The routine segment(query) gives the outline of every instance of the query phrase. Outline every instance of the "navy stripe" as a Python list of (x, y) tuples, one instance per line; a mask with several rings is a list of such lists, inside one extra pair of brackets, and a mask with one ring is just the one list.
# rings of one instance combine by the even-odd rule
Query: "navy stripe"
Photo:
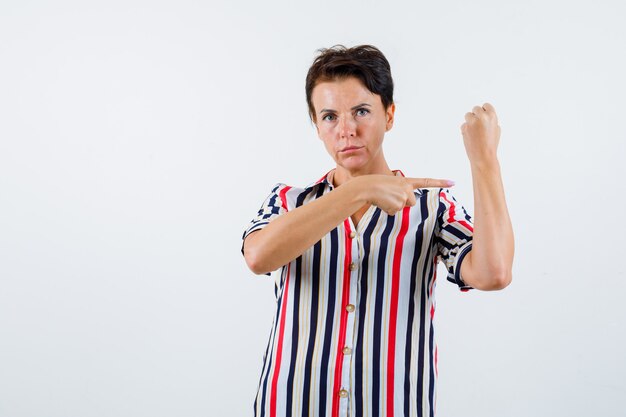
[[(276, 341), (279, 325), (280, 310), (284, 293), (281, 293), (280, 297), (277, 299), (275, 320), (273, 324), (273, 328), (270, 334), (270, 340), (268, 340), (268, 344), (269, 348), (265, 351), (273, 352)], [(267, 398), (266, 397), (268, 393), (267, 387), (271, 372), (268, 371), (272, 368), (273, 359), (274, 355), (270, 355), (267, 365), (268, 372), (265, 376), (263, 383), (262, 395), (261, 404), (262, 415), (264, 415), (265, 410), (265, 406)], [(255, 417), (256, 415), (256, 408), (255, 410)], [(257, 400), (258, 398), (258, 392), (257, 394)], [(255, 404), (256, 406), (256, 399)]]
[[(299, 331), (300, 300), (302, 281), (302, 254), (296, 260), (293, 300), (292, 321), (292, 328), (291, 341), (292, 341), (290, 362), (286, 390), (286, 409), (289, 416), (292, 412), (293, 408), (294, 384), (294, 377), (296, 366), (297, 354), (299, 343), (298, 335)], [(298, 196), (296, 207), (298, 207), (302, 205), (308, 193), (303, 193)]]
[(381, 352), (383, 341), (381, 335), (383, 303), (384, 289), (386, 277), (386, 265), (385, 261), (387, 254), (389, 237), (394, 225), (395, 220), (395, 216), (386, 215), (386, 226), (381, 238), (381, 249), (379, 253), (376, 277), (376, 291), (374, 311), (373, 345), (372, 376), (372, 417), (379, 417), (380, 396), (384, 394), (380, 386), (380, 380), (382, 368)]
[(299, 329), (300, 294), (301, 288), (301, 280), (302, 258), (301, 256), (296, 259), (296, 278), (293, 283), (294, 285), (293, 302), (294, 306), (291, 314), (292, 318), (291, 349), (291, 353), (286, 390), (286, 408), (289, 414), (290, 414), (293, 408), (294, 383), (294, 374), (296, 366), (297, 353), (299, 341), (298, 335)]
[[(272, 360), (272, 356), (268, 357), (267, 355), (271, 345), (273, 348), (272, 337), (268, 341), (264, 357), (264, 365), (262, 369), (261, 375), (259, 379), (259, 383), (254, 403), (254, 416), (257, 416), (257, 405), (260, 395), (261, 397), (261, 409), (263, 410), (265, 407), (266, 394), (267, 390), (266, 389), (267, 385), (268, 375), (263, 379), (263, 375), (267, 369), (271, 368)], [(260, 388), (263, 387), (263, 389)]]
[[(417, 409), (418, 417), (423, 417), (423, 389), (420, 389), (424, 383), (423, 379), (424, 367), (424, 355), (425, 327), (424, 325), (426, 317), (425, 311), (426, 309), (426, 296), (427, 286), (424, 277), (421, 277), (420, 282), (420, 288), (419, 319), (420, 327), (419, 325), (418, 347), (417, 370)], [(426, 266), (430, 264), (430, 262), (425, 262)]]
[[(307, 345), (307, 351), (305, 361), (305, 369), (303, 385), (302, 400), (302, 416), (309, 416), (309, 409), (311, 389), (311, 374), (312, 360), (317, 332), (317, 324), (320, 287), (320, 268), (321, 248), (322, 242), (318, 241), (314, 246), (313, 252), (313, 260), (311, 278), (311, 286), (313, 289), (311, 296), (310, 321), (309, 324), (309, 339)], [(319, 187), (315, 198), (319, 198), (323, 193), (323, 187)]]
[[(409, 417), (410, 410), (411, 390), (410, 376), (413, 363), (411, 359), (413, 324), (415, 313), (415, 300), (417, 288), (417, 280), (419, 279), (417, 269), (424, 237), (423, 235), (424, 221), (418, 225), (415, 237), (415, 247), (412, 261), (411, 276), (409, 295), (410, 300), (409, 305), (406, 332), (405, 361), (404, 390), (404, 413), (406, 417)], [(421, 213), (427, 213), (428, 209), (427, 204), (428, 200), (423, 195), (419, 200), (419, 205)]]
[[(355, 395), (355, 417), (361, 417), (364, 415), (363, 402), (363, 393), (367, 388), (363, 382), (363, 354), (365, 339), (364, 341), (365, 322), (367, 314), (368, 273), (369, 262), (363, 262), (361, 276), (359, 282), (359, 291), (360, 297), (358, 303), (359, 307), (358, 314), (358, 323), (356, 341), (354, 349), (355, 369), (355, 384), (356, 388)], [(369, 225), (363, 233), (363, 245), (364, 249), (363, 256), (363, 260), (369, 260), (370, 253), (371, 237), (381, 213), (380, 209), (376, 208)]]
[(434, 407), (434, 396), (435, 384), (434, 361), (434, 331), (433, 327), (432, 320), (430, 324), (429, 351), (430, 368), (429, 389), (429, 394), (430, 416), (433, 417), (435, 416)]
[[(319, 416), (325, 417), (326, 413), (326, 407), (328, 380), (329, 362), (333, 332), (333, 320), (335, 312), (337, 279), (337, 269), (332, 267), (329, 269), (328, 286), (328, 295), (326, 321), (325, 320), (323, 346), (321, 358), (320, 383)], [(337, 265), (339, 248), (338, 229), (333, 229), (330, 234), (331, 239), (331, 256), (330, 265)]]

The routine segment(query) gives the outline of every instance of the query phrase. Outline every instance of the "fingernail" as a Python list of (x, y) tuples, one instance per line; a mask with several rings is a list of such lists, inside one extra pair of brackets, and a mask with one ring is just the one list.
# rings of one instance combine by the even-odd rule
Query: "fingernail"
[(451, 180), (445, 180), (447, 181), (447, 185), (450, 186), (454, 186), (455, 184), (455, 182)]

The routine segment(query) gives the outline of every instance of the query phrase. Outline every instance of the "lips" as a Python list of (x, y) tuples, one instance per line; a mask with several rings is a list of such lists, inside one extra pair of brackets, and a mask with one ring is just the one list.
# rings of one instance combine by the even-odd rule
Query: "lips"
[(341, 152), (345, 152), (353, 150), (361, 149), (363, 147), (353, 146), (349, 146), (351, 147), (347, 147), (339, 151)]

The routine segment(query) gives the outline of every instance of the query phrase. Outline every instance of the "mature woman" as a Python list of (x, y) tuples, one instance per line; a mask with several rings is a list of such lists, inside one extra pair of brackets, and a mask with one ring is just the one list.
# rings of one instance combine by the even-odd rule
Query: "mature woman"
[(449, 191), (450, 181), (404, 177), (403, 171), (390, 169), (383, 153), (384, 134), (394, 126), (393, 84), (389, 63), (376, 47), (366, 45), (349, 48), (338, 46), (320, 51), (306, 77), (306, 92), (309, 114), (326, 149), (337, 166), (304, 188), (276, 184), (243, 235), (242, 252), (251, 271), (261, 275), (282, 268), (276, 280), (277, 310), (265, 357), (254, 408), (256, 416), (434, 416), (436, 394), (437, 352), (432, 323), (437, 262), (442, 261), (447, 268), (447, 279), (463, 289), (498, 290), (510, 284), (514, 249), (513, 232), (507, 210), (496, 151), (500, 135), (495, 109), (487, 103), (466, 114), (461, 130), (473, 174), (475, 222)]

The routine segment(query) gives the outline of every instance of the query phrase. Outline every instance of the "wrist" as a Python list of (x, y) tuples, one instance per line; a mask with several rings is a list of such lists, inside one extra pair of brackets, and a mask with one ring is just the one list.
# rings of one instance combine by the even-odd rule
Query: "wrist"
[(358, 204), (359, 208), (363, 205), (368, 204), (370, 199), (369, 196), (370, 187), (368, 184), (368, 179), (364, 176), (359, 176), (344, 184), (349, 191), (350, 195), (350, 199), (354, 204)]
[(491, 171), (499, 171), (500, 167), (499, 161), (495, 155), (493, 157), (481, 159), (481, 160), (470, 161), (470, 166), (472, 171), (488, 172)]

